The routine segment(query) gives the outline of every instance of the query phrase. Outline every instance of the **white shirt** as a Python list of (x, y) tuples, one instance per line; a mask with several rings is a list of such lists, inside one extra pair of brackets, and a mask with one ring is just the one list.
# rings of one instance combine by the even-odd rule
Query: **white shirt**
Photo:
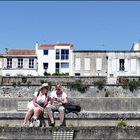
[(53, 101), (57, 101), (58, 99), (61, 100), (65, 100), (63, 99), (67, 98), (67, 94), (66, 93), (62, 91), (63, 92), (59, 95), (56, 94), (56, 91), (52, 91), (50, 94), (50, 96), (52, 100), (52, 104), (55, 105), (59, 105), (59, 103)]
[[(38, 92), (35, 92), (34, 95), (35, 97), (37, 97), (36, 101), (38, 104), (44, 104), (46, 99), (46, 95), (40, 95), (40, 94), (38, 95)], [(38, 96), (37, 96), (38, 95)]]
[(57, 96), (56, 91), (52, 91), (50, 94), (50, 97), (53, 98), (65, 99), (67, 96), (67, 94), (63, 91), (62, 90), (62, 94), (58, 95)]

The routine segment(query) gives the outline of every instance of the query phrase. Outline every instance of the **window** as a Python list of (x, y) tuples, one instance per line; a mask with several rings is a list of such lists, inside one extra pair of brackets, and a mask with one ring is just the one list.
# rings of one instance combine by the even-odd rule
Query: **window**
[(48, 50), (44, 50), (44, 55), (48, 55)]
[(34, 59), (30, 58), (29, 61), (29, 68), (34, 68)]
[(18, 68), (23, 68), (23, 60), (24, 59), (20, 58), (18, 60)]
[(48, 69), (48, 63), (43, 63), (43, 67), (44, 69)]
[(62, 49), (61, 52), (61, 60), (65, 60), (69, 59), (69, 50), (67, 49)]
[(12, 68), (12, 58), (7, 58), (7, 68)]
[(56, 68), (55, 72), (58, 73), (59, 73), (60, 69), (60, 67), (59, 63), (56, 63)]
[(120, 71), (124, 71), (125, 70), (124, 63), (125, 63), (124, 59), (119, 59), (119, 69)]
[(80, 73), (75, 73), (75, 76), (80, 76)]
[(56, 49), (56, 59), (59, 59), (60, 57), (60, 50), (58, 49)]
[(110, 74), (110, 77), (114, 77), (114, 74)]
[(61, 63), (61, 68), (69, 68), (69, 63)]

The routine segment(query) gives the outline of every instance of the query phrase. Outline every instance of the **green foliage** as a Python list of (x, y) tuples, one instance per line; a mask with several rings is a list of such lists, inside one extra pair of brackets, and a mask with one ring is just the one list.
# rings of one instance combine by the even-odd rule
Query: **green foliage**
[(22, 79), (22, 83), (26, 83), (27, 81), (27, 77), (23, 76)]
[(122, 88), (124, 89), (128, 89), (128, 84), (126, 85), (121, 84)]
[(131, 80), (128, 84), (129, 90), (132, 92), (137, 89), (140, 85), (140, 81), (136, 81), (134, 78), (132, 82)]
[(46, 72), (45, 70), (43, 75), (46, 76), (50, 76), (51, 74)]
[(52, 88), (52, 82), (50, 81), (48, 83), (50, 91)]
[(15, 88), (16, 86), (16, 82), (14, 80), (12, 84)]
[(42, 84), (46, 82), (44, 80), (40, 80), (41, 85)]
[(67, 84), (70, 89), (76, 90), (82, 93), (85, 93), (87, 91), (88, 87), (88, 86), (82, 84), (81, 80), (76, 80), (73, 84), (72, 82)]
[(98, 80), (94, 82), (94, 85), (98, 87), (99, 90), (102, 90), (104, 86), (105, 81), (101, 80)]
[(28, 81), (27, 84), (28, 88), (30, 86), (31, 82), (32, 81)]
[(69, 73), (53, 73), (52, 76), (69, 76)]
[(119, 122), (117, 124), (118, 127), (126, 127), (127, 125), (126, 119), (123, 119), (119, 120)]
[(20, 86), (21, 84), (20, 80), (19, 82), (18, 80), (17, 85)]

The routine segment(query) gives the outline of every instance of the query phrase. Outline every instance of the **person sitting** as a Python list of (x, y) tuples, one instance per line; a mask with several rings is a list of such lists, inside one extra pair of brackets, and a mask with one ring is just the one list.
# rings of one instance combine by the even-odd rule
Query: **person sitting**
[(24, 119), (23, 126), (26, 126), (27, 121), (28, 122), (32, 115), (34, 116), (32, 118), (35, 120), (37, 120), (40, 114), (43, 113), (45, 108), (48, 103), (48, 95), (49, 87), (48, 83), (43, 83), (45, 84), (42, 84), (38, 91), (34, 93), (32, 101), (29, 102), (27, 106), (28, 110), (25, 115)]
[(64, 104), (68, 102), (67, 94), (62, 90), (62, 86), (61, 84), (57, 84), (54, 92), (53, 90), (50, 94), (49, 100), (50, 100), (47, 106), (46, 107), (48, 118), (50, 121), (49, 127), (50, 126), (55, 126), (54, 113), (55, 111), (59, 111), (60, 122), (60, 126), (65, 126), (65, 109), (63, 105)]

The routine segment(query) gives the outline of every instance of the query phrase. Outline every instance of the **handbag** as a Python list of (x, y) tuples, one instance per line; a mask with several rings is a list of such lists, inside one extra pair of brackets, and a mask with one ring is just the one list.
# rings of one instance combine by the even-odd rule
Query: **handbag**
[(74, 112), (80, 112), (81, 110), (81, 109), (80, 105), (72, 103), (67, 103), (63, 105), (65, 109), (66, 114), (67, 113)]

